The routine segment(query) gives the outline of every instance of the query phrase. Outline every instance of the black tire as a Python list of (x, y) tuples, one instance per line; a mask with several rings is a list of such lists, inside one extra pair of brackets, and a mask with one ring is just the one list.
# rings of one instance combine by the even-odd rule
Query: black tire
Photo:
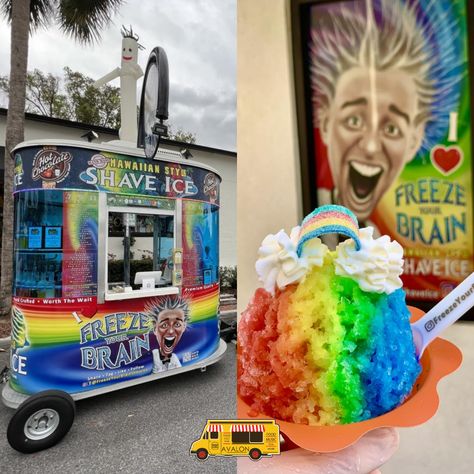
[(201, 448), (197, 450), (196, 455), (199, 460), (204, 461), (208, 458), (208, 452), (206, 449), (202, 448)]
[(262, 454), (260, 450), (256, 448), (252, 448), (249, 452), (249, 456), (251, 460), (256, 461), (257, 461), (261, 458)]
[[(57, 390), (47, 390), (34, 395), (21, 404), (11, 419), (8, 426), (7, 433), (7, 438), (10, 445), (13, 449), (23, 453), (31, 453), (46, 449), (51, 447), (58, 443), (69, 431), (73, 423), (75, 415), (75, 405), (71, 396), (64, 392)], [(35, 423), (31, 418), (37, 413), (44, 410), (44, 413), (39, 413), (36, 429), (30, 425), (26, 426), (28, 421)], [(48, 413), (54, 422), (48, 426), (49, 420)]]

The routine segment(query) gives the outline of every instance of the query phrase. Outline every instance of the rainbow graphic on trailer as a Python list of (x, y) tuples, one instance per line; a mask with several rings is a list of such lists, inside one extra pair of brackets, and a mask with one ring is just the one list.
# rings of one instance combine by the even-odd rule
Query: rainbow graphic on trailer
[[(123, 301), (111, 302), (99, 306), (99, 311), (91, 318), (81, 315), (81, 304), (77, 298), (73, 304), (55, 304), (53, 312), (47, 311), (47, 300), (27, 298), (14, 298), (13, 319), (15, 342), (12, 356), (21, 363), (20, 369), (12, 372), (10, 382), (15, 391), (29, 394), (48, 389), (57, 389), (72, 393), (80, 392), (107, 385), (153, 374), (154, 363), (153, 352), (159, 348), (152, 321), (145, 308), (150, 302), (149, 298), (129, 300), (125, 312)], [(183, 296), (189, 311), (186, 327), (173, 353), (182, 367), (213, 355), (218, 346), (219, 336), (217, 314), (219, 299), (219, 287), (214, 285), (183, 289)]]

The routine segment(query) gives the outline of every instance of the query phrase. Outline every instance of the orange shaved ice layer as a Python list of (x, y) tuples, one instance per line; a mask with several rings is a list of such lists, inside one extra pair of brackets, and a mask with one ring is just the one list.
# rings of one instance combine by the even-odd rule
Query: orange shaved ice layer
[(344, 329), (337, 318), (328, 318), (327, 314), (336, 314), (338, 303), (330, 286), (334, 271), (331, 263), (333, 256), (328, 254), (326, 264), (323, 268), (316, 267), (308, 273), (303, 284), (290, 286), (273, 297), (263, 289), (257, 290), (251, 303), (243, 314), (238, 326), (238, 389), (240, 394), (255, 410), (280, 419), (315, 425), (340, 423), (341, 409), (338, 399), (332, 394), (327, 381), (334, 371), (335, 360), (342, 347)]

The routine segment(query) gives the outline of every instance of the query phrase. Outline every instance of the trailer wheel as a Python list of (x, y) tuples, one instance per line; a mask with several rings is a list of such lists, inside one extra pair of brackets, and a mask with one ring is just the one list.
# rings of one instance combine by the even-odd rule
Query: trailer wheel
[(262, 455), (260, 450), (256, 448), (252, 448), (249, 452), (249, 456), (252, 460), (256, 461), (260, 459)]
[(29, 398), (21, 404), (10, 421), (7, 431), (7, 439), (12, 448), (23, 453), (32, 453), (49, 448), (56, 444), (67, 434), (73, 423), (75, 414), (75, 405), (73, 400), (67, 393), (57, 390), (48, 390), (39, 393)]
[(207, 459), (208, 457), (208, 452), (206, 449), (202, 448), (201, 448), (197, 450), (196, 454), (198, 459), (203, 461)]

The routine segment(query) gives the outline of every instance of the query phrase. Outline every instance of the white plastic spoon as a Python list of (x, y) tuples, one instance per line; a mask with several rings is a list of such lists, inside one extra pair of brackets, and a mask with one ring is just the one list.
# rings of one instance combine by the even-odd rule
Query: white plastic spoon
[(435, 339), (442, 332), (456, 321), (474, 306), (474, 272), (439, 302), (420, 319), (411, 325), (414, 340), (418, 359), (420, 359), (425, 349), (431, 341)]

